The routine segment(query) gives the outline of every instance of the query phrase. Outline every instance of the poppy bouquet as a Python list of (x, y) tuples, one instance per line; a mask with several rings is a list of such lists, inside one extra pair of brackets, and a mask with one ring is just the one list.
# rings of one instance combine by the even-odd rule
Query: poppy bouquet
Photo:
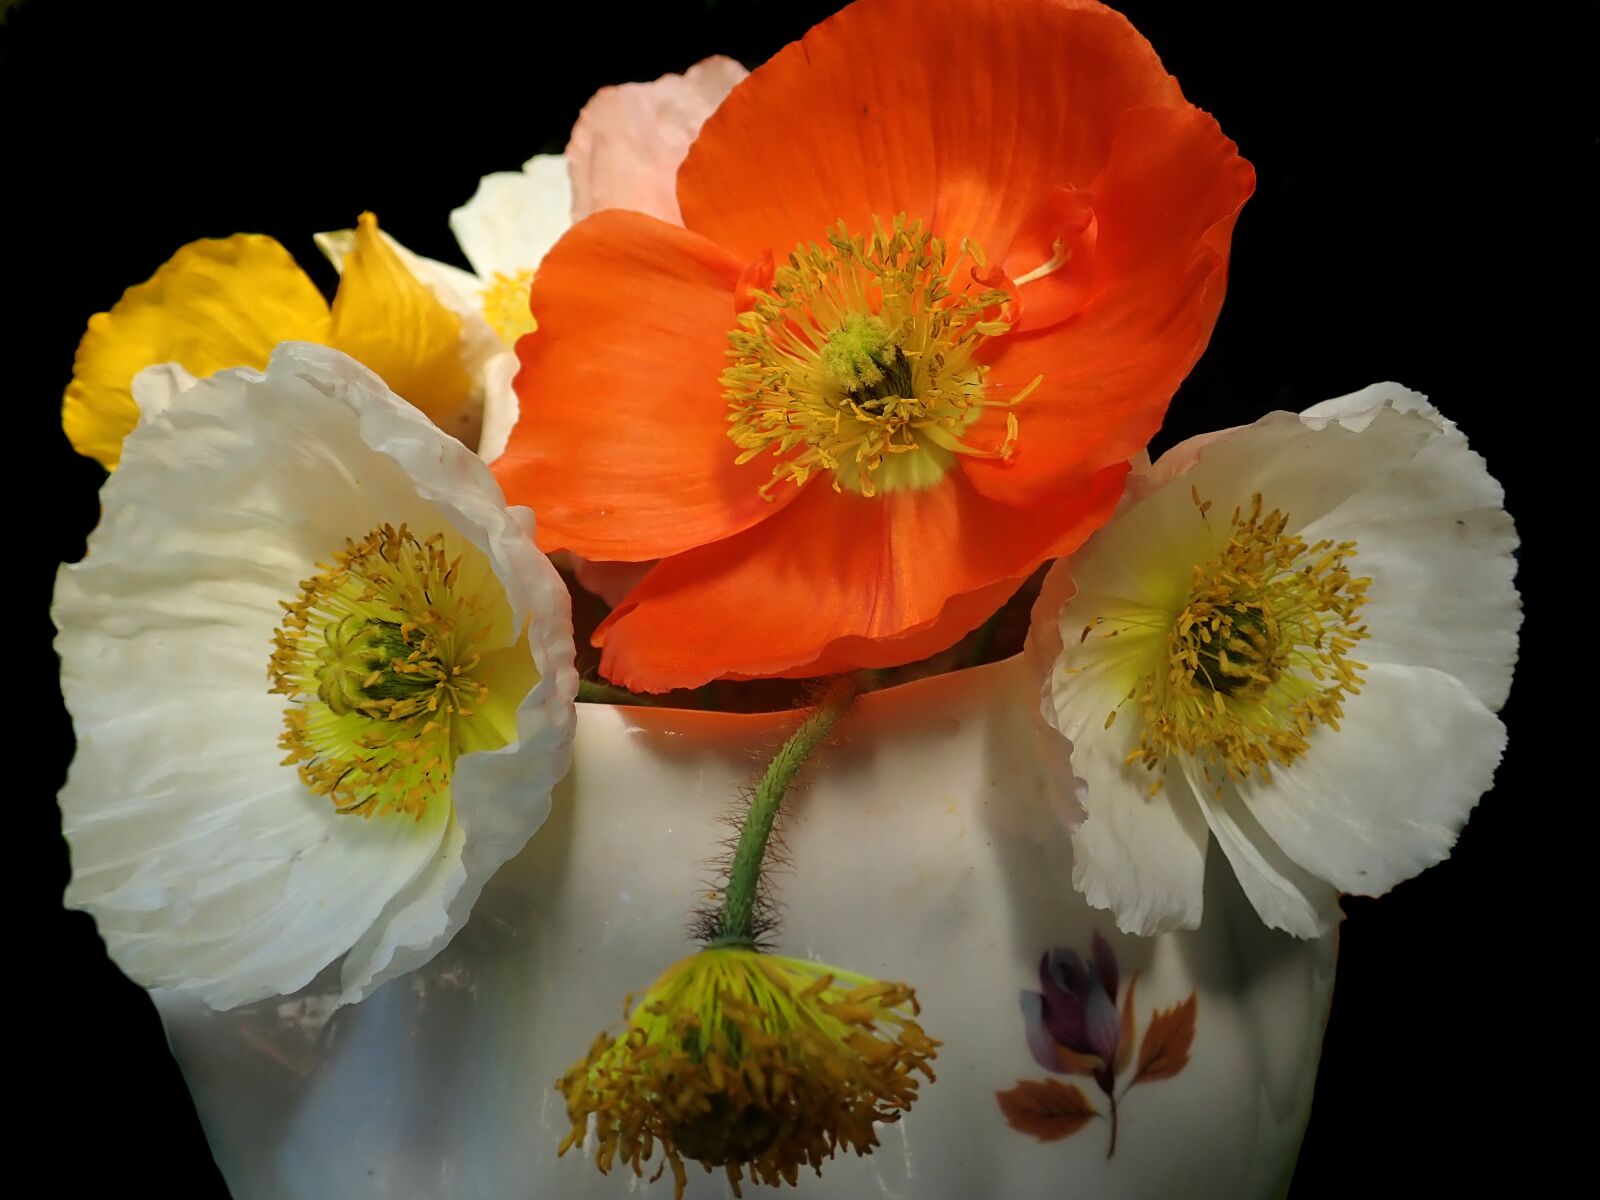
[[(692, 1161), (740, 1183), (793, 1184), (843, 1149), (866, 1155), (934, 1080), (938, 1049), (961, 1029), (923, 1030), (914, 988), (780, 953), (769, 877), (785, 800), (803, 767), (820, 774), (861, 693), (1016, 654), (1072, 887), (1127, 935), (1200, 927), (1206, 869), (1229, 871), (1266, 926), (1308, 940), (1334, 930), (1340, 893), (1376, 895), (1444, 858), (1498, 764), (1520, 620), (1512, 528), (1500, 488), (1441, 405), (1393, 383), (1184, 441), (1152, 462), (1145, 451), (1219, 319), (1234, 228), (1256, 183), (1252, 167), (1125, 19), (1093, 0), (858, 0), (752, 71), (719, 57), (662, 80), (604, 88), (580, 114), (565, 151), (490, 177), (448, 218), (470, 270), (414, 255), (367, 214), (314, 240), (340, 274), (330, 303), (278, 241), (251, 233), (191, 242), (87, 325), (62, 405), (67, 438), (108, 470), (85, 559), (60, 570), (52, 616), (79, 749), (59, 802), (74, 869), (66, 903), (91, 912), (114, 960), (135, 981), (221, 1010), (293, 993), (332, 970), (341, 1006), (428, 962), (464, 927), (487, 881), (537, 834), (574, 763), (574, 733), (585, 705), (808, 710), (742, 803), (691, 954), (671, 963), (556, 1083), (575, 1147), (600, 1166), (669, 1172), (681, 1197)], [(1055, 951), (1022, 1001), (1031, 1052), (1053, 1072), (1091, 1074), (1110, 1098), (1133, 1045), (1132, 983), (1120, 1018), (1116, 964), (1097, 941), (1094, 971)], [(1168, 1079), (1187, 1060), (1167, 1022), (1130, 1077)]]

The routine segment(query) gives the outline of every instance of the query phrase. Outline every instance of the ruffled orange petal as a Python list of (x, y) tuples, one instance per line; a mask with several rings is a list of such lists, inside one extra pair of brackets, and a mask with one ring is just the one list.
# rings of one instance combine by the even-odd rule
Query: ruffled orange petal
[(1119, 113), (1133, 105), (1182, 105), (1181, 92), (1148, 43), (1122, 16), (1090, 0), (859, 0), (783, 49), (733, 91), (703, 127), (678, 174), (678, 197), (685, 224), (721, 243), (745, 263), (769, 248), (783, 255), (798, 242), (818, 240), (840, 218), (856, 230), (869, 228), (873, 213), (888, 219), (903, 211), (953, 240), (968, 236), (993, 253), (1002, 250), (1032, 209), (1035, 193), (1052, 185), (1087, 187), (1105, 162)]
[[(1144, 108), (1125, 113), (1109, 163), (1092, 186), (1096, 226), (1091, 293), (1073, 317), (1032, 334), (1028, 330), (1028, 284), (1022, 285), (1021, 333), (999, 340), (988, 382), (1000, 396), (1042, 375), (1043, 383), (1015, 410), (1021, 434), (1011, 461), (963, 459), (962, 466), (978, 491), (1015, 505), (1140, 452), (1159, 427), (1170, 398), (1206, 346), (1223, 300), (1230, 237), (1238, 212), (1253, 190), (1255, 173), (1211, 117), (1195, 109)], [(1003, 435), (1003, 415), (992, 411), (970, 437), (976, 443)]]
[(740, 535), (666, 560), (652, 570), (598, 630), (594, 640), (602, 649), (602, 674), (640, 692), (690, 687), (727, 675), (800, 677), (913, 661), (948, 645), (985, 619), (1042, 560), (1074, 549), (1108, 518), (1119, 497), (1126, 464), (1105, 471), (1075, 491), (1041, 497), (1037, 511), (999, 504), (976, 494), (957, 472), (935, 487), (891, 492), (869, 499), (815, 482), (781, 513)]
[(527, 504), (537, 513), (541, 547), (569, 549), (587, 558), (627, 562), (658, 558), (730, 536), (772, 516), (787, 494), (770, 503), (759, 496), (768, 468), (735, 466), (737, 449), (726, 435), (728, 407), (719, 380), (735, 315), (734, 288), (744, 265), (705, 238), (640, 213), (608, 209), (577, 224), (544, 259), (532, 288), (531, 308), (540, 313), (540, 329), (517, 343), (522, 366), (515, 383), (521, 415), (494, 470), (512, 503)]

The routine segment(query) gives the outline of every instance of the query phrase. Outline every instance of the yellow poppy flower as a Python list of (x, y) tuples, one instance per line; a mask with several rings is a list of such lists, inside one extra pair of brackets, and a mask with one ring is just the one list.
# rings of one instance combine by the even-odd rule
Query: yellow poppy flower
[(332, 308), (281, 244), (265, 235), (244, 234), (187, 243), (148, 280), (127, 290), (110, 311), (93, 315), (78, 349), (63, 405), (63, 427), (75, 449), (114, 470), (120, 458), (122, 441), (138, 422), (141, 408), (161, 401), (161, 382), (172, 374), (138, 380), (145, 368), (174, 362), (195, 378), (233, 367), (264, 368), (272, 349), (283, 341), (310, 341), (343, 350), (378, 373), (393, 390), (428, 415), (442, 429), (475, 447), (482, 418), (485, 354), (474, 349), (486, 340), (469, 323), (475, 318), (453, 311), (407, 265), (369, 212), (359, 219)]

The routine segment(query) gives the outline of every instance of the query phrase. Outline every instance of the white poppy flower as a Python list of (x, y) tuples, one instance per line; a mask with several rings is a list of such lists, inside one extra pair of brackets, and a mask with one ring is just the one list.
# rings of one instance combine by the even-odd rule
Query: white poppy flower
[(528, 510), (509, 509), (483, 462), (342, 352), (291, 342), (275, 351), (265, 372), (229, 369), (175, 392), (128, 436), (83, 562), (61, 568), (53, 608), (65, 696), (79, 744), (60, 802), (74, 870), (65, 901), (92, 913), (113, 959), (140, 984), (190, 994), (219, 1009), (298, 989), (342, 955), (342, 1000), (357, 1001), (384, 980), (423, 964), (461, 927), (487, 878), (523, 846), (549, 813), (551, 789), (569, 765), (576, 685), (567, 595), (556, 572), (534, 547)]
[(1080, 552), (1054, 566), (1036, 610), (1030, 650), (1044, 675), (1042, 714), (1071, 754), (1065, 816), (1073, 831), (1074, 883), (1094, 906), (1112, 909), (1122, 929), (1145, 934), (1199, 926), (1207, 845), (1214, 837), (1264, 922), (1302, 937), (1325, 934), (1337, 916), (1337, 892), (1378, 895), (1446, 856), (1477, 799), (1489, 788), (1506, 739), (1496, 712), (1506, 700), (1516, 655), (1520, 608), (1513, 582), (1516, 536), (1499, 487), (1461, 433), (1413, 392), (1386, 383), (1296, 414), (1273, 413), (1250, 425), (1189, 440), (1131, 477), (1125, 506)]

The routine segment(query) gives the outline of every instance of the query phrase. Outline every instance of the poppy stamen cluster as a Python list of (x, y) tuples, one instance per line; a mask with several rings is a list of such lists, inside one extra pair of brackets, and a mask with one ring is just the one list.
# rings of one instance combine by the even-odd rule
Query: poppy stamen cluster
[(1040, 384), (1041, 376), (1006, 397), (985, 394), (988, 369), (979, 359), (983, 343), (1009, 332), (1007, 291), (978, 283), (974, 270), (984, 265), (981, 250), (965, 244), (951, 257), (945, 242), (902, 213), (887, 227), (875, 217), (871, 236), (852, 235), (842, 220), (820, 244), (799, 245), (729, 335), (731, 364), (722, 376), (740, 466), (769, 451), (779, 459), (761, 492), (768, 497), (781, 482), (802, 486), (817, 472), (832, 472), (831, 487), (871, 497), (883, 490), (932, 486), (942, 478), (957, 454), (1009, 459), (1018, 438), (1018, 418), (1007, 411), (1005, 433), (996, 445), (977, 445), (963, 437), (985, 407), (1012, 409)]

